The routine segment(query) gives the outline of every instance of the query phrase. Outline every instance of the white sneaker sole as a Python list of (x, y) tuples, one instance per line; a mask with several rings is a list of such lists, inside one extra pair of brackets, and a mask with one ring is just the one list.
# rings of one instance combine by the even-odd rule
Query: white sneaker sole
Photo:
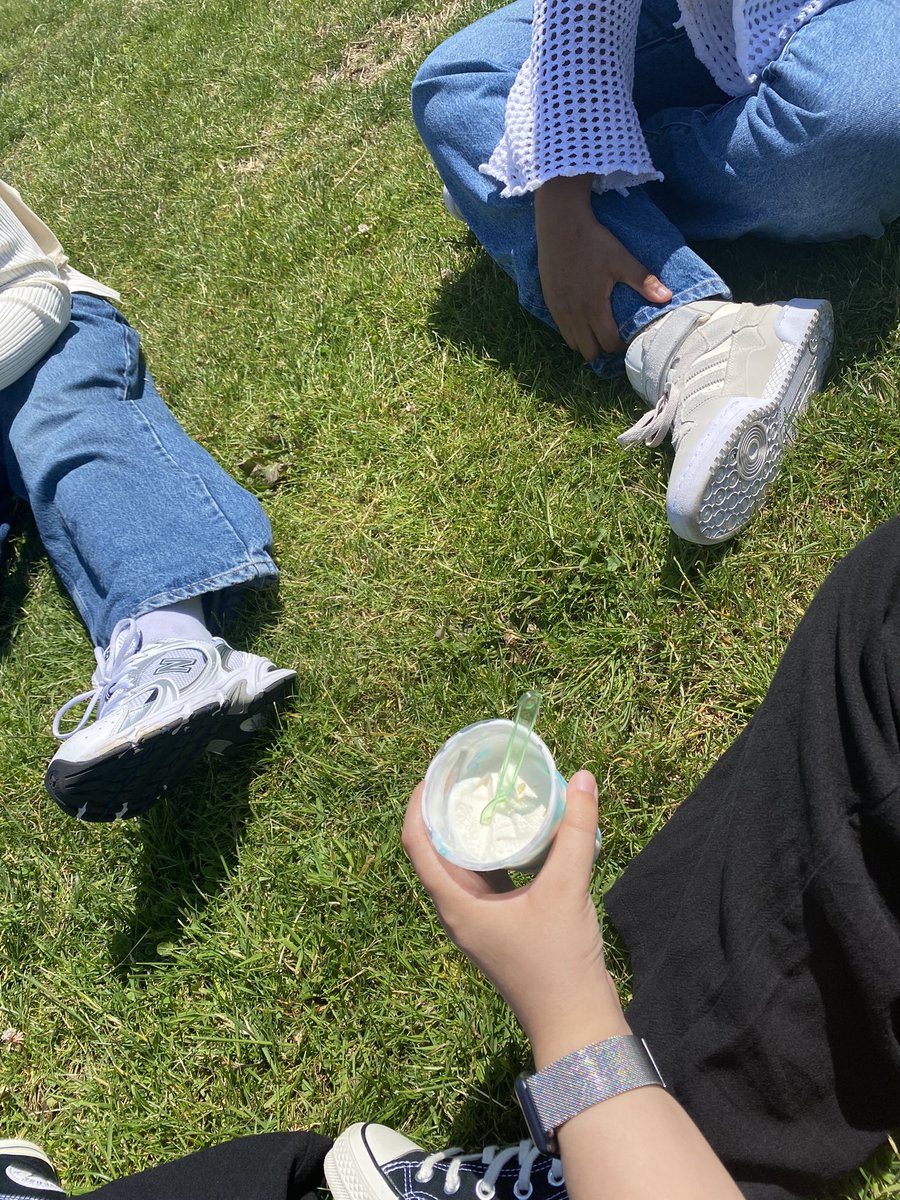
[(335, 1200), (398, 1200), (398, 1193), (388, 1184), (377, 1165), (373, 1161), (361, 1133), (364, 1127), (361, 1123), (349, 1127), (337, 1139), (325, 1158), (324, 1169), (326, 1180)]
[(779, 323), (785, 334), (784, 346), (761, 399), (737, 399), (717, 416), (685, 465), (669, 483), (666, 506), (669, 523), (679, 538), (698, 544), (717, 544), (735, 535), (752, 519), (779, 471), (784, 452), (797, 440), (796, 426), (812, 395), (821, 389), (833, 342), (833, 318), (830, 303), (824, 300), (810, 306), (788, 304)]
[(35, 1144), (28, 1141), (16, 1139), (0, 1139), (0, 1154), (14, 1156), (29, 1157), (38, 1159), (52, 1170), (55, 1170), (43, 1150)]

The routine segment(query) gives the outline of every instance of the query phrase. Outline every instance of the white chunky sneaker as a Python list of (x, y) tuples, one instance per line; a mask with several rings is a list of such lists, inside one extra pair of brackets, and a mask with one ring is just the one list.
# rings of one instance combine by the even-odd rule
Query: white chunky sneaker
[(617, 440), (623, 445), (658, 445), (670, 431), (675, 453), (667, 491), (666, 506), (669, 523), (676, 534), (692, 543), (715, 544), (733, 536), (750, 521), (779, 470), (784, 451), (796, 440), (796, 424), (811, 395), (821, 388), (833, 342), (832, 307), (824, 300), (795, 299), (761, 306), (720, 301), (698, 301), (670, 311), (634, 339), (626, 354), (626, 371), (633, 386), (653, 408)]
[[(138, 816), (180, 781), (195, 759), (205, 751), (220, 752), (251, 737), (263, 722), (269, 708), (292, 688), (296, 672), (280, 669), (265, 658), (231, 649), (223, 640), (155, 642), (145, 646), (134, 620), (119, 621), (106, 650), (95, 649), (97, 664), (91, 689), (67, 702), (58, 712), (52, 730), (63, 743), (48, 767), (45, 782), (49, 794), (68, 814), (91, 822)], [(61, 732), (60, 721), (73, 707), (86, 702), (88, 707), (72, 731)]]
[(324, 1170), (334, 1200), (440, 1200), (452, 1196), (464, 1200), (568, 1200), (561, 1161), (541, 1154), (530, 1139), (508, 1147), (489, 1146), (474, 1154), (464, 1154), (458, 1147), (430, 1154), (404, 1136), (385, 1126), (368, 1123), (352, 1125), (340, 1135), (325, 1159)]

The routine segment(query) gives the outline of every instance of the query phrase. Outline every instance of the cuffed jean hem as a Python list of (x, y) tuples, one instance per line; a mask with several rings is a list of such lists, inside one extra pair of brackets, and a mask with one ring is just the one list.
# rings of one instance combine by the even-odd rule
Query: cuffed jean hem
[(151, 611), (200, 596), (204, 598), (204, 606), (207, 616), (218, 626), (222, 625), (227, 614), (231, 613), (235, 605), (235, 592), (246, 587), (261, 588), (276, 586), (279, 576), (278, 568), (271, 556), (265, 555), (210, 577), (184, 586), (161, 591), (134, 605), (121, 605), (122, 611), (113, 614), (108, 623), (110, 628), (101, 631), (105, 646), (117, 621), (127, 617), (139, 617)]
[(623, 354), (612, 354), (610, 355), (602, 355), (595, 359), (584, 363), (585, 367), (589, 369), (598, 377), (602, 379), (614, 379), (625, 375), (625, 358)]
[(627, 344), (650, 323), (671, 310), (691, 302), (715, 297), (727, 301), (732, 299), (731, 291), (725, 282), (717, 275), (713, 275), (709, 279), (680, 290), (665, 305), (645, 305), (638, 309), (629, 320), (619, 327), (619, 334)]
[[(638, 309), (628, 321), (618, 327), (622, 340), (628, 343), (653, 321), (670, 311), (691, 302), (716, 297), (727, 301), (733, 297), (731, 291), (720, 277), (715, 275), (702, 282), (678, 291), (668, 303), (662, 306), (646, 305)], [(611, 379), (622, 376), (625, 370), (625, 359), (623, 354), (604, 354), (586, 364), (601, 379)]]
[[(716, 274), (712, 274), (707, 279), (677, 291), (666, 305), (643, 305), (626, 321), (618, 327), (620, 336), (627, 344), (649, 324), (671, 310), (697, 300), (716, 298), (728, 301), (732, 299), (732, 292), (726, 283)], [(625, 372), (624, 354), (603, 354), (585, 364), (601, 379), (611, 379), (619, 377)], [(523, 296), (520, 289), (519, 304), (531, 315), (558, 332), (558, 327), (544, 305), (535, 303)]]

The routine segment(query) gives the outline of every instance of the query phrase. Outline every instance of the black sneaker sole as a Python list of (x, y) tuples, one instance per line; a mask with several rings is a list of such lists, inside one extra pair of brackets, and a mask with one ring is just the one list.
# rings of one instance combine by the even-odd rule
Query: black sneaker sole
[(52, 761), (45, 774), (45, 787), (52, 798), (70, 817), (91, 822), (107, 822), (138, 817), (177, 788), (195, 761), (210, 747), (237, 745), (252, 739), (261, 723), (260, 718), (292, 691), (296, 680), (294, 676), (280, 681), (258, 695), (247, 705), (232, 703), (212, 704), (155, 731), (145, 739), (88, 762)]

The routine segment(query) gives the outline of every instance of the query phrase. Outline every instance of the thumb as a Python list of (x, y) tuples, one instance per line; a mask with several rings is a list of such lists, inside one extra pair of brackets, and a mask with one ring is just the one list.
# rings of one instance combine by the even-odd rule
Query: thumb
[(590, 771), (582, 770), (576, 773), (569, 782), (566, 795), (566, 809), (546, 861), (535, 882), (553, 888), (585, 887), (593, 868), (598, 816), (598, 793), (596, 781)]
[(625, 283), (651, 303), (665, 303), (672, 299), (672, 291), (662, 283), (659, 278), (655, 275), (623, 248), (619, 277), (621, 282)]

